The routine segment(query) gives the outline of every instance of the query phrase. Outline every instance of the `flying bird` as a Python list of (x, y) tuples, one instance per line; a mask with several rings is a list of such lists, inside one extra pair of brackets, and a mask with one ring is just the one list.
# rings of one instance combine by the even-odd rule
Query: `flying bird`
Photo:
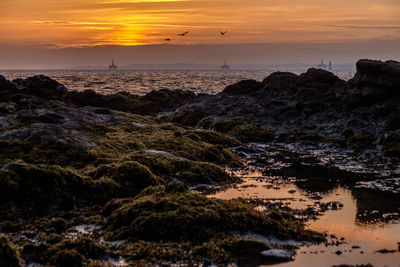
[(223, 36), (228, 32), (226, 31), (222, 32), (221, 30), (220, 32), (221, 36)]
[(171, 39), (169, 38), (167, 38), (163, 40), (167, 41), (171, 41)]
[(186, 31), (186, 32), (179, 34), (178, 35), (178, 36), (182, 36), (183, 37), (190, 32)]

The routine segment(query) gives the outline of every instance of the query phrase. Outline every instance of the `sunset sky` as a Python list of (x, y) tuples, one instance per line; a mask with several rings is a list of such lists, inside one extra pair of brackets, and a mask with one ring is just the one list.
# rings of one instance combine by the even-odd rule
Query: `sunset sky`
[[(338, 42), (357, 40), (387, 40), (400, 38), (400, 0), (394, 0), (241, 0), (0, 0), (0, 45), (18, 46), (23, 45), (36, 45), (56, 48), (67, 47), (81, 47), (101, 45), (122, 45), (163, 44), (165, 38), (171, 38), (171, 44), (222, 44), (247, 43)], [(225, 37), (218, 36), (218, 31), (225, 31), (229, 32)], [(176, 34), (189, 31), (187, 37), (180, 37)]]

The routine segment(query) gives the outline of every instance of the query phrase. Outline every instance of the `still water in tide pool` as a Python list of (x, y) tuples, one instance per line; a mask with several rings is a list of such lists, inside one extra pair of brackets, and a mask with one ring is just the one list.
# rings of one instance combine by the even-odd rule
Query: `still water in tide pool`
[[(10, 80), (18, 78), (26, 78), (35, 75), (42, 74), (50, 77), (65, 85), (68, 89), (80, 91), (91, 89), (99, 93), (106, 94), (111, 94), (120, 91), (127, 91), (133, 94), (143, 95), (153, 90), (166, 89), (173, 89), (188, 90), (196, 93), (203, 93), (214, 94), (220, 92), (227, 86), (242, 80), (251, 79), (261, 81), (273, 71), (267, 70), (232, 70), (228, 71), (212, 70), (120, 70), (116, 71), (96, 70), (89, 71), (77, 70), (59, 70), (55, 71), (45, 70), (36, 70), (34, 71), (0, 71), (1, 75)], [(344, 72), (345, 73), (337, 73), (338, 76), (346, 79), (350, 78), (353, 74)]]
[[(298, 250), (294, 261), (276, 265), (284, 267), (319, 267), (346, 264), (356, 265), (369, 263), (376, 267), (391, 266), (400, 267), (400, 252), (397, 244), (400, 240), (400, 222), (399, 218), (400, 206), (398, 201), (386, 198), (385, 194), (368, 191), (364, 189), (353, 191), (349, 189), (339, 187), (327, 192), (317, 194), (323, 198), (318, 200), (312, 199), (313, 193), (306, 192), (290, 181), (283, 182), (279, 179), (271, 179), (264, 177), (259, 173), (255, 172), (244, 176), (243, 183), (210, 196), (221, 199), (248, 198), (255, 198), (264, 199), (274, 202), (281, 202), (294, 209), (305, 209), (309, 207), (316, 207), (316, 202), (340, 202), (344, 206), (335, 210), (327, 210), (315, 220), (307, 221), (307, 228), (335, 236), (333, 241), (344, 238), (344, 243), (338, 246), (334, 245), (325, 246), (325, 244), (318, 245), (304, 246)], [(384, 254), (375, 251), (383, 249), (394, 250), (397, 252)], [(335, 254), (340, 251), (340, 255)], [(352, 248), (356, 246), (361, 248)], [(387, 220), (384, 218), (392, 218)]]

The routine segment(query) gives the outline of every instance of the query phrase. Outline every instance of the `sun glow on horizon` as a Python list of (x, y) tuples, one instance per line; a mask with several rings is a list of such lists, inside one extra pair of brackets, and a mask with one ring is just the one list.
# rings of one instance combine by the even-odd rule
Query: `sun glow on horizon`
[[(74, 47), (104, 45), (130, 45), (171, 43), (176, 44), (201, 44), (287, 42), (317, 42), (325, 41), (332, 42), (352, 40), (379, 39), (400, 39), (400, 2), (391, 0), (372, 0), (360, 1), (328, 0), (323, 2), (314, 0), (293, 1), (285, 0), (278, 2), (270, 0), (255, 0), (251, 2), (240, 0), (119, 0), (62, 0), (58, 1), (40, 0), (34, 2), (23, 0), (1, 0), (0, 5), (0, 33), (2, 37), (1, 44), (17, 45), (21, 44), (50, 45), (58, 47)], [(178, 33), (189, 31), (188, 36), (180, 37)], [(227, 36), (220, 36), (218, 31), (228, 31)]]

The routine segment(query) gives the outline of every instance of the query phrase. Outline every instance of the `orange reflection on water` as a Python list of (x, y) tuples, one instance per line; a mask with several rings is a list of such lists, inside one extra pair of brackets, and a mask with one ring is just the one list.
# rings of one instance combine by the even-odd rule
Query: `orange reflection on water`
[[(397, 249), (397, 244), (400, 240), (400, 224), (398, 220), (393, 222), (386, 223), (382, 222), (374, 222), (370, 223), (357, 220), (357, 214), (365, 212), (358, 209), (369, 205), (364, 201), (383, 201), (375, 198), (373, 194), (369, 199), (358, 200), (354, 198), (351, 190), (343, 188), (337, 188), (326, 194), (320, 194), (323, 198), (320, 202), (327, 202), (336, 201), (345, 205), (340, 209), (327, 211), (315, 221), (309, 221), (306, 226), (310, 229), (331, 234), (339, 238), (344, 237), (346, 244), (338, 246), (315, 245), (308, 247), (303, 247), (299, 249), (295, 261), (278, 265), (281, 266), (296, 267), (301, 266), (314, 267), (339, 265), (340, 264), (363, 264), (370, 263), (376, 266), (391, 266), (400, 267), (400, 252), (388, 254), (376, 253), (376, 250), (385, 249)], [(295, 185), (291, 183), (274, 183), (274, 180), (256, 179), (262, 176), (258, 173), (250, 173), (243, 179), (243, 183), (234, 188), (230, 188), (210, 196), (221, 199), (248, 198), (257, 198), (275, 200), (281, 201), (296, 209), (306, 208), (311, 205), (315, 205), (315, 200), (310, 199), (307, 193), (300, 189)], [(351, 249), (355, 245), (360, 246), (362, 249)], [(339, 256), (334, 253), (339, 250), (343, 253)]]

